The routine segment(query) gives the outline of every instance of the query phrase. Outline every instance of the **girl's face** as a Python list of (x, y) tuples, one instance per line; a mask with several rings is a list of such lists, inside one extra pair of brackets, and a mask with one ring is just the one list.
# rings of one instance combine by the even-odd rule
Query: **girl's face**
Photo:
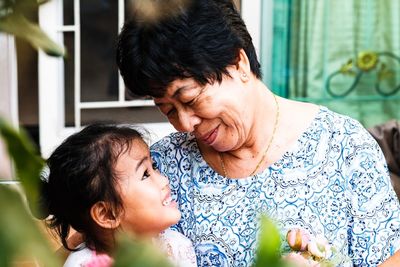
[(175, 80), (167, 89), (165, 96), (154, 99), (155, 103), (170, 122), (178, 131), (185, 132), (193, 132), (197, 140), (221, 152), (232, 150), (239, 148), (246, 142), (251, 125), (251, 119), (249, 116), (249, 104), (251, 107), (251, 99), (240, 76), (241, 74), (234, 66), (227, 69), (232, 77), (224, 77), (221, 83), (216, 82), (203, 86), (197, 83), (194, 79), (190, 78), (179, 80)]
[(116, 173), (119, 178), (119, 189), (123, 203), (124, 211), (121, 216), (121, 226), (123, 230), (132, 231), (137, 234), (142, 235), (156, 235), (170, 226), (178, 222), (181, 215), (177, 207), (177, 203), (172, 200), (168, 179), (160, 174), (159, 172), (153, 169), (148, 146), (141, 140), (133, 140), (131, 147), (126, 153), (120, 155), (115, 166)]

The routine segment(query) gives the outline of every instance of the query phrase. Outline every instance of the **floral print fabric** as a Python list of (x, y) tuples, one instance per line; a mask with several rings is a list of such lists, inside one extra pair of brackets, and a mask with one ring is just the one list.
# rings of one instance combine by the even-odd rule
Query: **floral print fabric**
[(296, 227), (304, 228), (316, 236), (323, 236), (341, 253), (348, 256), (351, 260), (341, 266), (374, 266), (385, 260), (399, 248), (400, 222), (399, 203), (390, 183), (388, 172), (383, 155), (378, 145), (362, 126), (356, 121), (322, 107), (313, 122), (292, 147), (276, 162), (257, 175), (240, 179), (227, 179), (215, 172), (202, 158), (193, 135), (189, 133), (174, 133), (164, 138), (152, 146), (152, 157), (161, 172), (170, 179), (173, 194), (178, 202), (182, 213), (182, 219), (174, 228), (192, 240), (196, 250), (198, 266), (249, 266), (253, 263), (257, 242), (258, 226), (257, 219), (260, 213), (266, 213), (277, 221), (282, 233)]

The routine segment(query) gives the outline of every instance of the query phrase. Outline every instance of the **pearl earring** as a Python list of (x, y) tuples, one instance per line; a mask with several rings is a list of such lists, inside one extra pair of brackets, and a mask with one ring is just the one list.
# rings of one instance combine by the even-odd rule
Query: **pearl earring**
[(247, 78), (247, 74), (245, 73), (243, 73), (241, 74), (242, 78)]

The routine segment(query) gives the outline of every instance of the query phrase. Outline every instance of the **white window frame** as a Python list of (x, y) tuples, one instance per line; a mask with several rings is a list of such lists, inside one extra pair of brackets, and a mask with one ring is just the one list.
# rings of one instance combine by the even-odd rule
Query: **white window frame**
[[(85, 109), (100, 108), (130, 107), (137, 106), (149, 106), (154, 105), (153, 100), (140, 100), (126, 101), (124, 98), (124, 85), (121, 77), (119, 77), (119, 101), (88, 102), (81, 102), (80, 95), (80, 86), (81, 82), (80, 77), (80, 8), (80, 0), (74, 0), (74, 25), (63, 25), (63, 0), (53, 0), (39, 6), (39, 24), (48, 35), (54, 40), (61, 44), (63, 43), (63, 32), (74, 32), (74, 43), (75, 51), (74, 60), (75, 64), (74, 73), (74, 114), (76, 127), (65, 127), (64, 88), (64, 66), (63, 59), (59, 58), (50, 57), (39, 51), (39, 64), (38, 68), (39, 76), (39, 130), (41, 151), (44, 158), (48, 157), (55, 147), (63, 141), (68, 136), (80, 129), (81, 123), (81, 110)], [(242, 16), (251, 34), (256, 48), (257, 54), (259, 54), (261, 25), (261, 0), (246, 0), (241, 3)], [(153, 141), (158, 139), (174, 131), (173, 127), (168, 123), (145, 123), (141, 125), (149, 130), (154, 136)], [(119, 6), (118, 26), (120, 30), (124, 20), (124, 0), (118, 0)]]
[[(0, 73), (0, 116), (4, 119), (8, 120), (13, 126), (18, 127), (19, 123), (18, 114), (18, 97), (17, 74), (17, 64), (15, 40), (14, 36), (0, 32), (0, 54), (0, 69), (2, 70)], [(12, 175), (12, 165), (5, 145), (1, 139), (0, 139), (0, 183), (10, 183), (10, 179), (16, 179)]]

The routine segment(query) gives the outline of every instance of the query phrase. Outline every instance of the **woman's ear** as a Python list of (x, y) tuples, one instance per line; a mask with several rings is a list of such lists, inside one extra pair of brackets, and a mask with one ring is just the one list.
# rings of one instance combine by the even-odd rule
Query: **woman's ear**
[(91, 207), (90, 212), (92, 218), (100, 227), (108, 229), (114, 229), (118, 227), (120, 225), (120, 221), (119, 216), (116, 216), (113, 211), (109, 204), (103, 201), (100, 201), (96, 203)]
[(245, 51), (243, 50), (245, 49), (240, 49), (239, 52), (238, 57), (238, 61), (236, 65), (237, 69), (237, 71), (239, 71), (241, 79), (247, 82), (251, 74), (251, 68), (249, 60)]

